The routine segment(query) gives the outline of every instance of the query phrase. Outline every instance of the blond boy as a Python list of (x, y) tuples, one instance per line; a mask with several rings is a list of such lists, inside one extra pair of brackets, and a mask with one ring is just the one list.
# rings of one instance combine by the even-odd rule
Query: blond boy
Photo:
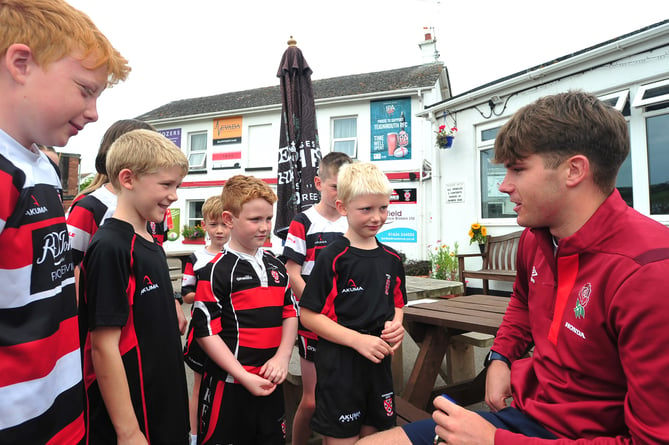
[[(203, 218), (201, 224), (204, 228), (209, 238), (209, 244), (205, 247), (192, 253), (186, 261), (181, 287), (184, 303), (193, 304), (198, 280), (198, 274), (224, 247), (230, 236), (230, 229), (222, 220), (223, 210), (219, 194), (206, 199), (201, 210)], [(195, 339), (193, 332), (193, 325), (191, 320), (188, 331), (186, 344), (184, 348), (184, 361), (194, 373), (192, 391), (189, 401), (189, 412), (191, 435), (191, 445), (195, 445), (197, 440), (197, 415), (198, 397), (206, 356)]]
[(177, 198), (177, 189), (188, 170), (188, 162), (184, 154), (171, 142), (159, 133), (148, 130), (134, 130), (119, 137), (111, 147), (107, 157), (107, 171), (118, 198), (115, 212), (95, 234), (82, 262), (80, 312), (82, 331), (86, 329), (84, 367), (89, 413), (88, 442), (97, 444), (136, 443), (188, 444), (188, 400), (180, 337), (172, 287), (164, 251), (155, 241), (147, 229), (147, 221), (161, 222), (167, 209)]
[(226, 181), (222, 194), (223, 220), (230, 228), (230, 240), (225, 251), (220, 253), (204, 268), (197, 286), (193, 318), (196, 338), (210, 359), (205, 362), (205, 372), (200, 388), (198, 444), (249, 443), (285, 444), (285, 409), (281, 384), (287, 376), (289, 362), (297, 332), (297, 307), (290, 288), (288, 276), (283, 263), (261, 248), (271, 232), (271, 223), (276, 196), (269, 186), (257, 178), (238, 175)]
[[(331, 152), (324, 156), (319, 163), (318, 174), (314, 179), (315, 187), (322, 195), (318, 203), (295, 216), (290, 225), (283, 253), (293, 292), (299, 301), (318, 254), (330, 243), (342, 236), (348, 227), (346, 217), (340, 214), (336, 208), (337, 190), (337, 176), (341, 166), (353, 162), (347, 154), (339, 152)], [(317, 351), (317, 335), (298, 324), (298, 348), (302, 380), (302, 396), (294, 417), (292, 429), (292, 445), (306, 445), (311, 435), (309, 424), (315, 408), (315, 398), (316, 376), (314, 358)]]
[(96, 100), (105, 88), (126, 78), (131, 68), (86, 15), (61, 0), (0, 0), (0, 250), (3, 254), (0, 276), (0, 383), (0, 443), (76, 443), (84, 437), (83, 394), (80, 352), (77, 337), (77, 319), (73, 269), (60, 192), (62, 188), (58, 172), (36, 145), (63, 146), (88, 123), (97, 120)]
[(386, 221), (391, 187), (385, 175), (372, 163), (355, 163), (342, 166), (339, 173), (336, 207), (347, 218), (348, 228), (343, 237), (329, 245), (320, 255), (304, 290), (300, 304), (302, 323), (319, 336), (319, 347), (315, 362), (317, 374), (316, 407), (311, 423), (312, 428), (324, 436), (324, 443), (354, 443), (358, 438), (395, 425), (394, 398), (390, 356), (401, 343), (404, 331), (402, 327), (403, 307), (406, 302), (405, 277), (402, 262), (397, 252), (377, 241), (375, 236)]

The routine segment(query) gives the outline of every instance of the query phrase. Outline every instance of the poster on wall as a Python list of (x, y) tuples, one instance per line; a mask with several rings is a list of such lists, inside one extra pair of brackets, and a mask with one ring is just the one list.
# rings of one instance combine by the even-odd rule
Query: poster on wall
[(411, 98), (395, 99), (370, 102), (371, 132), (371, 161), (411, 159)]
[(394, 189), (390, 199), (390, 204), (388, 208), (388, 215), (386, 223), (380, 233), (377, 234), (377, 238), (380, 242), (387, 243), (417, 243), (418, 214), (417, 197), (417, 188), (404, 188), (402, 189)]
[(213, 145), (237, 144), (242, 142), (242, 116), (232, 117), (218, 118), (213, 120)]
[(181, 139), (182, 129), (180, 128), (173, 128), (175, 129), (170, 129), (158, 130), (160, 134), (161, 134), (174, 143), (177, 147), (181, 148)]
[(240, 168), (242, 153), (241, 147), (242, 135), (242, 116), (219, 118), (213, 120), (213, 139), (212, 168), (215, 169)]

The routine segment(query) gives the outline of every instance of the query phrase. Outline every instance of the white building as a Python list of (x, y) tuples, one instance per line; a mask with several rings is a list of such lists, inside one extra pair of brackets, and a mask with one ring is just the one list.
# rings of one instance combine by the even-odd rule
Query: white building
[[(475, 252), (478, 248), (469, 245), (468, 232), (471, 222), (481, 222), (493, 236), (519, 230), (510, 200), (496, 189), (505, 174), (504, 167), (490, 163), (496, 132), (516, 110), (542, 96), (577, 89), (593, 93), (620, 109), (628, 119), (631, 138), (631, 153), (618, 176), (618, 186), (624, 198), (636, 209), (669, 226), (669, 19), (639, 30), (491, 82), (451, 98), (447, 69), (434, 59), (435, 41), (430, 36), (420, 45), (427, 63), (421, 66), (314, 81), (319, 135), (322, 153), (345, 150), (361, 161), (376, 161), (387, 174), (403, 200), (406, 194), (408, 204), (392, 204), (389, 228), (397, 227), (400, 241), (389, 243), (410, 258), (426, 259), (428, 245), (440, 242), (448, 244), (459, 243), (461, 252)], [(181, 225), (199, 220), (198, 206), (209, 196), (220, 191), (225, 179), (235, 174), (251, 174), (275, 185), (281, 105), (277, 86), (170, 103), (139, 117), (172, 134), (190, 158), (192, 170), (186, 178), (176, 206), (181, 212)], [(409, 125), (411, 155), (403, 159), (379, 155), (379, 146), (385, 148), (383, 134), (394, 130), (379, 130), (381, 120), (377, 113), (385, 108), (404, 111)], [(435, 146), (435, 132), (441, 124), (459, 129), (451, 149), (440, 149)], [(212, 133), (217, 123), (237, 127), (239, 132), (228, 136), (233, 144), (215, 145)], [(185, 250), (180, 241), (165, 244), (168, 250)], [(387, 121), (397, 125), (398, 113)], [(280, 250), (280, 240), (274, 238), (273, 246)]]
[[(434, 142), (431, 133), (431, 121), (417, 115), (426, 105), (436, 103), (450, 96), (450, 87), (446, 70), (435, 58), (435, 39), (426, 34), (426, 40), (419, 45), (427, 64), (387, 71), (353, 75), (313, 81), (320, 146), (323, 155), (331, 151), (343, 151), (361, 161), (375, 161), (387, 175), (396, 191), (389, 213), (387, 228), (378, 237), (412, 258), (422, 258), (426, 239), (423, 235), (427, 230), (425, 213), (429, 206), (429, 163), (425, 161), (433, 157)], [(183, 149), (189, 158), (190, 170), (179, 192), (179, 199), (173, 206), (173, 214), (179, 218), (178, 229), (186, 225), (196, 225), (201, 219), (201, 206), (205, 199), (220, 192), (225, 181), (235, 174), (254, 175), (276, 188), (281, 106), (278, 77), (276, 86), (177, 101), (167, 104), (137, 117), (150, 123)], [(395, 151), (396, 137), (403, 119), (409, 138), (406, 153)], [(180, 239), (164, 243), (167, 252), (191, 250), (197, 247), (186, 244)], [(281, 240), (273, 236), (272, 243), (275, 252), (281, 252)], [(390, 138), (394, 147), (387, 147)]]

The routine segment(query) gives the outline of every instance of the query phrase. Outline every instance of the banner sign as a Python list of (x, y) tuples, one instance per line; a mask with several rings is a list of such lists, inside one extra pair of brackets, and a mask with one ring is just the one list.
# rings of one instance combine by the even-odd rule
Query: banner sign
[(371, 130), (371, 161), (391, 160), (411, 159), (411, 98), (373, 101), (370, 104)]

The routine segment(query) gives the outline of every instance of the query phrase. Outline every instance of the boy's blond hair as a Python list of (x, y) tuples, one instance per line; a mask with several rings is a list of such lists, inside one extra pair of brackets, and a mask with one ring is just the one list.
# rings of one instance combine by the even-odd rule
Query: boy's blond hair
[(178, 167), (182, 169), (182, 177), (188, 173), (188, 161), (185, 155), (174, 143), (158, 132), (144, 129), (136, 129), (122, 135), (112, 144), (107, 155), (106, 166), (110, 181), (116, 190), (120, 190), (119, 173), (124, 169), (130, 169), (135, 176), (157, 173), (160, 169)]
[(272, 205), (277, 201), (277, 197), (273, 190), (266, 183), (259, 179), (252, 176), (236, 175), (226, 181), (221, 196), (221, 202), (223, 211), (228, 211), (237, 218), (240, 214), (243, 204), (258, 198), (263, 199)]
[(342, 165), (339, 171), (337, 182), (337, 196), (339, 200), (345, 204), (362, 195), (373, 194), (386, 195), (390, 196), (392, 192), (392, 187), (387, 177), (375, 164), (369, 163), (352, 163)]
[(94, 70), (105, 65), (107, 71), (107, 87), (126, 79), (131, 70), (126, 59), (117, 51), (87, 15), (62, 0), (0, 0), (0, 55), (4, 55), (12, 44), (24, 44), (30, 47), (34, 58), (38, 65), (45, 69), (52, 63), (68, 55), (75, 55), (83, 60), (91, 56), (94, 61), (84, 68)]
[(216, 195), (208, 198), (204, 203), (201, 210), (202, 214), (204, 220), (215, 221), (220, 219), (222, 215), (223, 211), (223, 207), (221, 201), (220, 195)]

